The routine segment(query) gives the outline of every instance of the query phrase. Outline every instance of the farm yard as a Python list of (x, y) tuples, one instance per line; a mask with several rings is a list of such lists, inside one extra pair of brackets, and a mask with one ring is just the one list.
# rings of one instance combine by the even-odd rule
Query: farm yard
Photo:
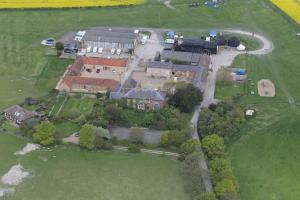
[(127, 1), (119, 0), (78, 0), (70, 0), (62, 0), (64, 1), (58, 0), (29, 0), (31, 1), (14, 0), (8, 1), (4, 0), (0, 0), (0, 9), (7, 8), (27, 9), (40, 8), (67, 8), (72, 7), (70, 8), (81, 7), (94, 7), (119, 6), (134, 5), (141, 4), (145, 1), (142, 0), (125, 0)]
[[(241, 55), (235, 61), (232, 66), (247, 69), (249, 76), (253, 83), (265, 78), (272, 80), (276, 88), (276, 96), (271, 99), (249, 94), (247, 88), (242, 85), (217, 85), (216, 97), (220, 99), (238, 94), (242, 95), (239, 104), (256, 109), (257, 116), (249, 121), (239, 134), (228, 141), (227, 152), (232, 162), (234, 172), (239, 181), (241, 198), (245, 200), (262, 199), (286, 199), (297, 200), (299, 196), (299, 148), (300, 144), (299, 125), (299, 111), (300, 87), (298, 83), (300, 71), (299, 64), (300, 41), (295, 36), (300, 27), (286, 16), (274, 5), (268, 0), (250, 1), (230, 0), (223, 6), (215, 9), (202, 6), (195, 8), (190, 8), (182, 1), (176, 1), (173, 5), (176, 9), (171, 9), (162, 4), (155, 1), (150, 1), (137, 7), (76, 9), (58, 10), (1, 10), (0, 15), (0, 25), (3, 31), (0, 37), (0, 71), (2, 75), (0, 82), (0, 108), (3, 109), (11, 105), (18, 103), (28, 96), (36, 97), (46, 94), (56, 83), (68, 64), (72, 62), (68, 60), (60, 60), (53, 56), (47, 55), (48, 50), (40, 45), (41, 40), (48, 37), (53, 37), (57, 39), (67, 31), (84, 29), (89, 27), (102, 26), (132, 26), (172, 28), (179, 30), (191, 29), (232, 28), (238, 28), (261, 33), (273, 41), (275, 49), (271, 55), (263, 56)], [(13, 165), (21, 161), (25, 168), (33, 172), (33, 176), (19, 186), (13, 198), (18, 199), (41, 199), (53, 195), (53, 199), (58, 199), (62, 196), (73, 195), (67, 191), (73, 190), (76, 199), (91, 198), (95, 195), (89, 192), (99, 190), (99, 195), (111, 195), (110, 198), (103, 196), (103, 199), (118, 199), (120, 194), (128, 199), (152, 199), (154, 193), (156, 199), (189, 199), (184, 193), (179, 175), (178, 165), (176, 161), (160, 157), (151, 157), (141, 154), (137, 155), (119, 154), (118, 152), (100, 153), (80, 151), (76, 148), (62, 147), (55, 148), (52, 152), (37, 151), (24, 157), (16, 157), (12, 154), (26, 143), (22, 139), (0, 134), (0, 171), (2, 175)], [(72, 174), (77, 174), (81, 179), (82, 168), (87, 168), (91, 171), (84, 180), (91, 178), (96, 174), (102, 177), (105, 172), (103, 179), (92, 179), (91, 190), (79, 182)], [(130, 182), (116, 192), (110, 189), (118, 186), (121, 177)], [(54, 174), (65, 181), (53, 181), (50, 188), (46, 181), (52, 180)], [(69, 123), (70, 129), (66, 132), (72, 132), (78, 128)], [(41, 192), (40, 196), (32, 196), (37, 191), (33, 188), (38, 188)], [(121, 175), (110, 182), (113, 173)], [(250, 84), (249, 89), (257, 92), (256, 87)], [(48, 158), (47, 162), (42, 161), (39, 156)], [(70, 182), (77, 184), (75, 191)], [(81, 109), (80, 105), (70, 102)], [(150, 194), (142, 197), (138, 194)], [(146, 175), (142, 180), (140, 174)], [(64, 124), (59, 128), (64, 130)], [(54, 193), (59, 188), (61, 192)], [(56, 159), (52, 158), (55, 153)]]

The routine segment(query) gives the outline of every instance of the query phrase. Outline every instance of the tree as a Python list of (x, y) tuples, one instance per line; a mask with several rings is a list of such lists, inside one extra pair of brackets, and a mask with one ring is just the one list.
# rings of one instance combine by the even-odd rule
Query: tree
[(216, 184), (215, 189), (216, 194), (220, 199), (224, 196), (229, 193), (229, 194), (232, 193), (237, 193), (235, 186), (232, 180), (228, 179), (224, 179), (222, 180)]
[(56, 42), (55, 47), (57, 51), (60, 51), (64, 50), (64, 44), (60, 42)]
[(229, 161), (223, 158), (216, 158), (212, 160), (209, 163), (211, 173), (213, 177), (217, 175), (223, 171), (226, 171), (231, 170), (231, 166)]
[(198, 140), (194, 139), (191, 139), (187, 141), (181, 145), (180, 150), (181, 155), (182, 159), (185, 159), (186, 156), (196, 151), (200, 146), (200, 142)]
[(195, 199), (198, 200), (217, 200), (217, 198), (216, 198), (214, 193), (207, 192), (203, 192)]
[(42, 123), (36, 126), (34, 135), (33, 136), (34, 141), (39, 143), (44, 146), (52, 145), (54, 142), (54, 136), (56, 132), (56, 128), (52, 123), (48, 122), (42, 122)]
[(225, 149), (224, 140), (223, 138), (215, 134), (211, 134), (213, 135), (206, 136), (202, 141), (202, 145), (203, 149), (210, 160), (211, 159), (218, 157), (223, 157), (225, 153)]
[(118, 122), (121, 118), (121, 110), (123, 109), (119, 108), (116, 104), (111, 104), (113, 103), (106, 105), (105, 108), (105, 112), (109, 115), (110, 121), (114, 122)]
[(142, 128), (137, 127), (133, 127), (131, 130), (130, 135), (130, 142), (134, 143), (135, 144), (141, 144), (143, 143), (144, 133), (144, 129)]
[(180, 109), (180, 111), (185, 112), (192, 112), (197, 105), (201, 103), (199, 102), (202, 101), (202, 92), (197, 88), (191, 84), (184, 88), (177, 88), (174, 94), (175, 95), (170, 96), (169, 99), (168, 103), (171, 105)]
[(96, 131), (96, 127), (92, 125), (88, 124), (86, 124), (80, 129), (80, 133), (79, 142), (80, 146), (86, 148), (90, 150), (94, 148), (95, 146)]

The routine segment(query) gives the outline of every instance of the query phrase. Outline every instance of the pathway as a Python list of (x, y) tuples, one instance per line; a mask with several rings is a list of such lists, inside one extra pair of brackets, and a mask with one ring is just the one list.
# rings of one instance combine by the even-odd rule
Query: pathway
[[(141, 151), (143, 153), (158, 155), (163, 155), (167, 156), (176, 157), (176, 158), (180, 155), (177, 153), (171, 152), (158, 150), (152, 149), (146, 149), (142, 148)], [(75, 134), (73, 134), (65, 138), (63, 138), (63, 142), (70, 143), (77, 145), (79, 145), (79, 137), (76, 137)], [(127, 151), (128, 149), (128, 147), (120, 146), (113, 146), (114, 149), (123, 151)]]
[[(217, 75), (218, 70), (222, 67), (227, 67), (231, 66), (236, 56), (246, 53), (246, 52), (242, 52), (234, 50), (228, 50), (220, 52), (216, 55), (211, 56), (212, 66), (212, 72), (209, 73), (206, 84), (203, 96), (203, 100), (200, 106), (197, 106), (194, 112), (193, 116), (191, 120), (191, 126), (193, 129), (193, 138), (199, 140), (197, 129), (198, 121), (200, 114), (202, 108), (207, 108), (211, 103), (215, 103), (216, 101), (214, 98), (216, 81)], [(241, 34), (245, 35), (252, 36), (258, 39), (263, 43), (263, 47), (261, 49), (253, 51), (249, 51), (248, 53), (252, 55), (263, 55), (271, 53), (274, 49), (274, 45), (270, 40), (263, 36), (249, 32), (240, 30), (235, 30), (228, 29), (221, 31), (223, 32)], [(208, 192), (213, 192), (212, 182), (210, 176), (206, 160), (203, 155), (199, 165), (202, 172), (202, 179), (204, 183), (205, 187)], [(205, 155), (201, 149), (200, 154)]]

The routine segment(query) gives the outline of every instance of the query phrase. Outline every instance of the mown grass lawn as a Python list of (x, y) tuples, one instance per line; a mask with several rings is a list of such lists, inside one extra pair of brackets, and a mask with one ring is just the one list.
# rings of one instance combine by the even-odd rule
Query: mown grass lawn
[(72, 110), (76, 110), (80, 112), (81, 114), (86, 115), (90, 113), (91, 113), (92, 110), (95, 102), (98, 100), (94, 99), (88, 98), (72, 97), (69, 97), (62, 110), (60, 114), (62, 116), (67, 116)]
[(124, 152), (113, 151), (105, 152), (93, 152), (80, 150), (78, 147), (58, 146), (50, 150), (39, 150), (24, 156), (16, 156), (12, 154), (26, 145), (24, 141), (13, 136), (0, 134), (0, 148), (1, 152), (0, 163), (0, 175), (4, 174), (12, 165), (21, 163), (32, 175), (20, 185), (16, 187), (16, 193), (9, 199), (16, 200), (38, 200), (45, 199), (50, 200), (65, 199), (80, 200), (84, 199), (95, 200), (150, 200), (154, 199), (161, 200), (189, 200), (188, 196), (184, 191), (184, 182), (180, 174), (180, 166), (179, 162), (170, 158), (158, 156), (153, 156), (145, 154), (131, 154)]

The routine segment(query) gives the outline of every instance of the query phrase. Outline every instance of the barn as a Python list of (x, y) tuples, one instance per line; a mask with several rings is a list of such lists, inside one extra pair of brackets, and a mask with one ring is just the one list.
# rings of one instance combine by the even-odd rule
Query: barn
[(184, 38), (186, 39), (183, 39), (177, 43), (175, 45), (175, 51), (191, 52), (196, 53), (215, 54), (217, 54), (218, 50), (218, 48), (217, 44), (213, 42), (209, 42), (202, 39)]

